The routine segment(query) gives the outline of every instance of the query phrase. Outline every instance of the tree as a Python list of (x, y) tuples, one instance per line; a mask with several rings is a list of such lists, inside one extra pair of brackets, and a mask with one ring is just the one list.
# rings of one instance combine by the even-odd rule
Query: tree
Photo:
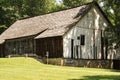
[(67, 7), (69, 8), (79, 6), (87, 2), (90, 2), (94, 0), (63, 0), (63, 4)]
[(104, 0), (100, 1), (104, 3), (103, 4), (102, 8), (107, 15), (112, 24), (112, 27), (109, 27), (108, 30), (110, 33), (109, 35), (108, 33), (109, 45), (112, 45), (112, 43), (116, 43), (116, 45), (117, 43), (116, 48), (120, 47), (120, 0)]
[(15, 21), (16, 17), (17, 16), (13, 13), (15, 13), (13, 9), (11, 7), (7, 7), (7, 5), (5, 5), (3, 1), (0, 1), (0, 34), (9, 26)]
[(57, 10), (57, 7), (55, 3), (55, 0), (0, 0), (0, 34), (7, 28), (15, 22), (16, 20), (21, 19), (28, 17), (31, 17), (47, 13)]
[(26, 6), (25, 11), (26, 15), (31, 16), (29, 17), (34, 16), (35, 16), (43, 14), (48, 13), (52, 11), (53, 11), (53, 10), (56, 5), (55, 4), (55, 0), (25, 0), (25, 6), (26, 4), (25, 8)]

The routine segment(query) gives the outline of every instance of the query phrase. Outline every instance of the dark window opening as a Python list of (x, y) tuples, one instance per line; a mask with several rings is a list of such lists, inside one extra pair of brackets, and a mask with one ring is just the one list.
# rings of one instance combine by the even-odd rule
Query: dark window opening
[(74, 39), (71, 39), (71, 57), (73, 60), (73, 56), (74, 48)]
[(77, 39), (80, 40), (80, 36), (78, 36)]
[(105, 38), (101, 37), (101, 59), (104, 59), (104, 39)]
[(81, 35), (81, 45), (85, 45), (85, 35)]

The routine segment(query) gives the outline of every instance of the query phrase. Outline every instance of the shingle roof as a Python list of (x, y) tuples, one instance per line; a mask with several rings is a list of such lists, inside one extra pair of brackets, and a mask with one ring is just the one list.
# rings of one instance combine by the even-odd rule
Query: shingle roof
[[(78, 21), (84, 13), (85, 12), (86, 12), (91, 5), (93, 3), (88, 3), (90, 4), (85, 4), (79, 7), (74, 8), (70, 9), (57, 12), (47, 14), (39, 16), (38, 16), (31, 18), (20, 20), (17, 21), (12, 25), (4, 32), (3, 33), (0, 37), (0, 39), (4, 40), (5, 39), (11, 39), (23, 37), (33, 35), (35, 35), (43, 31), (45, 32), (42, 33), (35, 38), (39, 38), (46, 37), (55, 36), (62, 35), (66, 32), (68, 28), (67, 27), (72, 24)], [(47, 30), (45, 31), (43, 30)]]

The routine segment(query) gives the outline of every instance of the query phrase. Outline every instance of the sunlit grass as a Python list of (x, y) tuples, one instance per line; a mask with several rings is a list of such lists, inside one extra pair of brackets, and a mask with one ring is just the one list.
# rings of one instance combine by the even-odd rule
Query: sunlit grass
[(1, 58), (0, 61), (0, 80), (120, 80), (120, 71), (118, 70), (102, 69), (88, 68), (84, 68), (70, 67), (60, 66), (46, 65), (41, 63), (34, 59), (30, 58), (26, 58), (22, 57), (24, 58)]

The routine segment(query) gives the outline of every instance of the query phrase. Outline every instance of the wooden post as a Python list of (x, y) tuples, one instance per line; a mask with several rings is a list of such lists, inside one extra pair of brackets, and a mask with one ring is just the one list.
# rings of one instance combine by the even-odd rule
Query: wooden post
[(47, 63), (48, 64), (49, 53), (50, 52), (46, 51)]
[(28, 56), (28, 54), (25, 54), (25, 58), (29, 57)]
[(8, 58), (11, 58), (11, 55), (8, 55)]
[(64, 64), (64, 60), (62, 58), (61, 60), (61, 66), (65, 65)]

